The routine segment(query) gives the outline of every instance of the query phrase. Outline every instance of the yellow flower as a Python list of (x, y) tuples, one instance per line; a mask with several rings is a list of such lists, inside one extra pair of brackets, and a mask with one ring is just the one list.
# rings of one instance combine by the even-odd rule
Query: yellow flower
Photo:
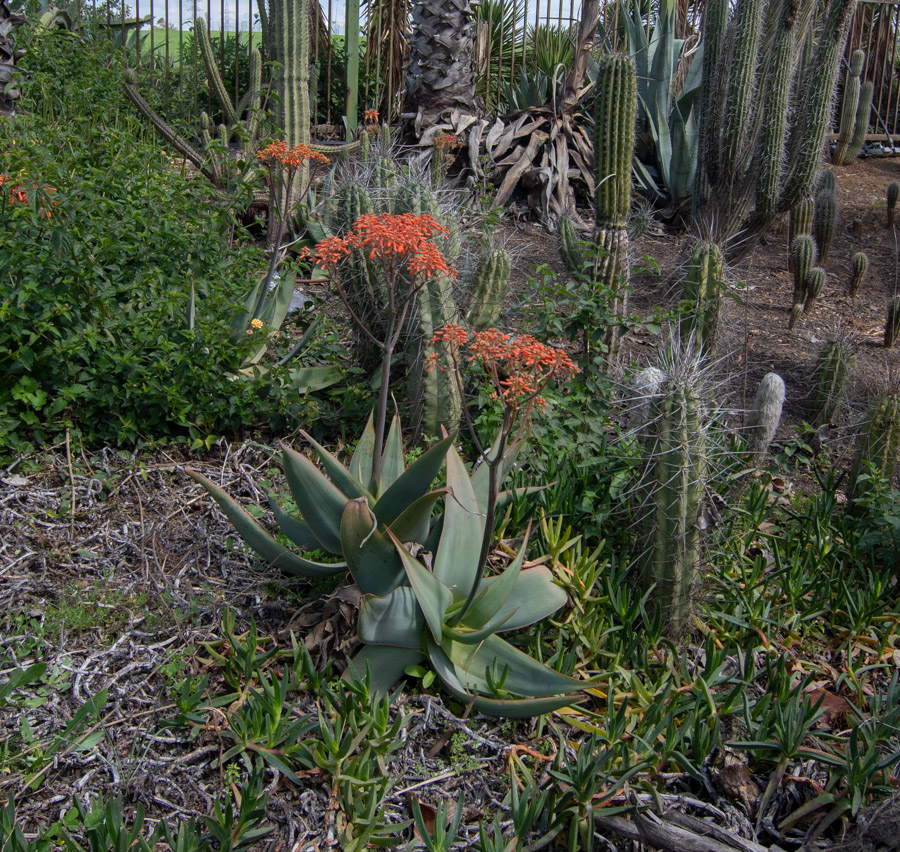
[(250, 322), (251, 326), (255, 329), (259, 329), (263, 327), (263, 323), (259, 318), (255, 318)]

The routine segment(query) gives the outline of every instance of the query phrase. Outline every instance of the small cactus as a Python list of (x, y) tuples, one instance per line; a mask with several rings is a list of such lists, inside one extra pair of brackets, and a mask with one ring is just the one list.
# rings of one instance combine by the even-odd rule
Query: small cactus
[(803, 303), (796, 303), (792, 305), (790, 315), (788, 327), (792, 331), (803, 312)]
[(583, 270), (585, 258), (584, 253), (578, 243), (578, 239), (571, 217), (563, 215), (559, 221), (559, 251), (564, 264), (569, 272), (574, 275), (580, 274)]
[(803, 306), (803, 313), (809, 313), (813, 308), (817, 300), (821, 295), (823, 291), (826, 277), (825, 270), (821, 267), (814, 267), (808, 274), (805, 285), (805, 300)]
[(831, 188), (826, 184), (822, 185), (816, 195), (815, 199), (813, 221), (813, 234), (818, 250), (818, 262), (824, 264), (827, 260), (829, 252), (836, 230), (838, 214), (838, 206), (836, 193), (833, 187), (833, 173), (827, 172), (822, 174), (831, 176)]
[[(806, 196), (790, 209), (788, 243), (789, 249), (793, 245), (796, 238), (802, 235), (812, 235), (812, 223), (814, 208), (814, 200), (813, 196)], [(793, 253), (789, 250), (788, 264), (788, 271), (794, 273)]]
[(721, 299), (721, 290), (724, 273), (724, 260), (721, 250), (713, 243), (700, 243), (694, 250), (684, 288), (684, 300), (687, 313), (683, 315), (679, 327), (679, 333), (684, 342), (691, 334), (695, 337), (697, 345), (707, 350), (714, 349)]
[(771, 372), (764, 376), (757, 390), (746, 430), (749, 452), (755, 455), (762, 455), (767, 451), (780, 423), (785, 397), (785, 385), (783, 380), (777, 373)]
[(844, 398), (847, 387), (853, 376), (856, 365), (856, 357), (849, 345), (842, 341), (832, 341), (824, 347), (818, 358), (815, 373), (815, 385), (812, 398), (812, 424), (818, 427), (832, 422), (838, 409)]
[(891, 182), (887, 188), (887, 228), (893, 228), (895, 221), (895, 213), (897, 202), (900, 197), (900, 183), (896, 182)]
[(854, 161), (858, 157), (862, 150), (868, 130), (872, 107), (872, 102), (874, 91), (874, 84), (870, 81), (866, 81), (861, 87), (860, 98), (853, 131), (853, 137), (846, 156), (845, 163)]
[(848, 296), (855, 297), (858, 293), (859, 289), (868, 267), (868, 259), (866, 254), (862, 252), (857, 252), (853, 254), (851, 261), (852, 273), (848, 288)]
[(842, 165), (850, 161), (848, 154), (851, 143), (854, 137), (854, 130), (857, 114), (859, 110), (861, 85), (861, 74), (866, 53), (858, 49), (851, 54), (850, 66), (845, 78), (844, 91), (839, 122), (839, 134), (835, 150), (832, 156), (832, 162), (838, 165)]
[(869, 466), (886, 479), (890, 480), (900, 452), (900, 394), (885, 393), (875, 399), (869, 409), (864, 426), (857, 441), (857, 449), (850, 475), (850, 493), (855, 499), (869, 490), (870, 484), (868, 480), (860, 480), (860, 475), (866, 473)]
[(802, 234), (793, 241), (791, 248), (791, 256), (793, 263), (794, 289), (792, 299), (792, 305), (803, 304), (806, 293), (806, 279), (816, 260), (816, 245), (813, 237), (807, 234)]
[(510, 277), (510, 255), (505, 249), (497, 249), (484, 257), (478, 267), (467, 309), (466, 320), (475, 331), (483, 331), (496, 325), (499, 318), (504, 298), (508, 289)]
[(892, 348), (900, 335), (900, 296), (896, 296), (890, 302), (888, 308), (884, 336), (884, 344), (885, 348)]

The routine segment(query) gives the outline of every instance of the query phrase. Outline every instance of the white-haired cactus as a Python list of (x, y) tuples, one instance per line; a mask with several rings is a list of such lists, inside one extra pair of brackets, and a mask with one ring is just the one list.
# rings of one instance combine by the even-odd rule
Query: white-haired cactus
[(811, 423), (817, 427), (833, 422), (855, 372), (857, 360), (852, 348), (845, 342), (839, 340), (828, 343), (823, 349), (818, 357), (814, 375), (815, 383), (812, 396), (811, 413)]
[(805, 299), (803, 305), (803, 313), (809, 313), (814, 307), (816, 302), (823, 292), (826, 278), (825, 270), (821, 267), (813, 267), (807, 276), (805, 284)]
[(856, 297), (867, 270), (868, 266), (868, 258), (866, 254), (860, 251), (853, 254), (851, 261), (851, 276), (848, 288), (848, 295), (852, 298)]
[(679, 324), (679, 330), (682, 341), (692, 337), (705, 350), (710, 351), (714, 349), (717, 330), (724, 276), (724, 258), (718, 246), (710, 243), (702, 243), (695, 246), (684, 287), (683, 306), (684, 313)]
[(630, 409), (629, 424), (630, 428), (637, 430), (644, 426), (649, 421), (650, 404), (665, 379), (665, 373), (657, 367), (651, 366), (640, 371), (633, 376), (630, 385)]
[(885, 348), (892, 348), (900, 336), (900, 295), (892, 299), (888, 306), (884, 335), (884, 344)]
[(850, 492), (853, 497), (858, 497), (868, 491), (870, 486), (868, 479), (861, 479), (861, 475), (872, 469), (879, 475), (890, 481), (900, 453), (900, 394), (885, 393), (876, 398), (871, 405), (857, 442), (857, 449), (850, 475)]
[(766, 452), (777, 431), (781, 418), (785, 396), (785, 385), (783, 379), (776, 373), (770, 372), (763, 377), (755, 395), (746, 430), (749, 453), (759, 456)]
[(893, 228), (895, 221), (895, 214), (897, 202), (900, 197), (900, 183), (896, 182), (891, 182), (887, 188), (887, 228)]
[(611, 313), (614, 321), (606, 333), (604, 341), (612, 358), (617, 354), (619, 346), (619, 321), (624, 320), (629, 275), (627, 221), (631, 200), (631, 171), (635, 140), (635, 118), (637, 103), (636, 71), (633, 58), (622, 54), (606, 54), (599, 61), (595, 94), (595, 133), (594, 144), (596, 189), (595, 194), (597, 259), (595, 271), (596, 280), (607, 287), (612, 295)]
[(854, 135), (854, 129), (860, 102), (861, 74), (865, 58), (864, 51), (857, 49), (852, 52), (849, 68), (845, 77), (844, 91), (839, 121), (839, 134), (835, 150), (832, 155), (832, 162), (838, 165), (842, 165), (850, 161), (848, 154)]
[(466, 311), (466, 321), (476, 331), (482, 331), (497, 325), (505, 296), (509, 287), (511, 263), (509, 253), (503, 249), (496, 249), (483, 257), (477, 269)]

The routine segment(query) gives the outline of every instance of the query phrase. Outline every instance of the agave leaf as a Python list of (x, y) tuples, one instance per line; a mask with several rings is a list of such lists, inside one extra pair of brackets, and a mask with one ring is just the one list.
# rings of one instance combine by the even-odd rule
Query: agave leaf
[(405, 470), (404, 453), (402, 443), (401, 430), (399, 417), (395, 413), (385, 443), (382, 464), (382, 483), (372, 483), (372, 490), (376, 492), (379, 497), (389, 489)]
[(368, 594), (363, 595), (360, 600), (358, 631), (359, 639), (364, 642), (419, 650), (421, 646), (421, 638), (425, 625), (424, 616), (411, 587), (407, 586), (399, 586), (386, 596), (379, 596)]
[(332, 366), (307, 366), (288, 369), (288, 382), (291, 388), (298, 393), (311, 393), (331, 386), (341, 381), (341, 372), (339, 368)]
[(285, 474), (292, 496), (306, 522), (324, 550), (341, 555), (340, 524), (343, 511), (348, 499), (342, 492), (319, 471), (309, 459), (284, 445), (282, 445)]
[(487, 669), (501, 674), (506, 671), (504, 689), (516, 695), (531, 697), (546, 697), (574, 692), (585, 688), (588, 683), (567, 676), (544, 665), (494, 634), (477, 646), (446, 639), (439, 645), (452, 663), (457, 677), (466, 691), (488, 695), (491, 691), (485, 675)]
[(423, 661), (425, 657), (421, 650), (416, 650), (377, 645), (366, 645), (350, 660), (342, 678), (364, 680), (368, 668), (371, 674), (370, 689), (378, 695), (386, 695), (403, 675), (406, 668), (411, 665), (415, 665)]
[(364, 497), (374, 503), (374, 498), (365, 487), (360, 480), (356, 479), (337, 459), (334, 455), (329, 452), (317, 442), (306, 432), (301, 429), (301, 433), (314, 448), (322, 464), (323, 469), (336, 487), (349, 499)]
[(459, 621), (466, 627), (473, 629), (478, 629), (483, 627), (495, 618), (511, 594), (517, 582), (524, 559), (530, 531), (530, 527), (525, 536), (521, 548), (513, 561), (502, 573), (492, 578), (493, 582), (487, 585), (472, 603), (467, 612), (463, 612)]
[(290, 272), (281, 276), (265, 303), (260, 316), (266, 326), (275, 330), (279, 329), (287, 315), (293, 295), (296, 278), (296, 273)]
[[(511, 631), (531, 625), (551, 615), (566, 603), (567, 596), (564, 590), (553, 581), (552, 573), (544, 565), (522, 570), (519, 574), (514, 588), (496, 615), (496, 619), (503, 619), (503, 624), (497, 631)], [(492, 584), (499, 580), (499, 576), (485, 579), (484, 584), (489, 590)]]
[(428, 655), (432, 666), (449, 691), (466, 704), (471, 702), (478, 711), (489, 715), (510, 718), (528, 718), (557, 710), (577, 702), (581, 699), (568, 694), (537, 698), (520, 698), (498, 699), (490, 698), (470, 692), (459, 677), (457, 669), (441, 647), (435, 644), (429, 636), (427, 641)]
[(482, 627), (470, 630), (450, 627), (445, 623), (443, 629), (444, 637), (466, 644), (472, 644), (483, 641), (486, 637), (501, 630), (514, 614), (515, 610), (499, 614)]
[(360, 483), (370, 483), (372, 475), (372, 468), (374, 452), (374, 443), (375, 437), (373, 419), (373, 412), (370, 413), (366, 426), (358, 442), (350, 462), (350, 472)]
[(672, 138), (670, 175), (672, 200), (677, 201), (690, 195), (692, 188), (697, 164), (698, 136), (696, 123), (692, 112), (685, 121), (677, 103), (672, 109)]
[(289, 513), (281, 504), (275, 495), (269, 489), (263, 489), (278, 525), (282, 532), (296, 545), (302, 550), (313, 550), (319, 548), (319, 544), (309, 527), (303, 520)]
[(402, 473), (374, 504), (373, 509), (380, 522), (390, 525), (417, 500), (430, 491), (452, 443), (452, 438), (448, 437), (437, 443), (424, 453), (407, 469)]
[(390, 524), (390, 528), (399, 540), (405, 542), (414, 542), (424, 544), (429, 535), (433, 508), (437, 500), (449, 493), (449, 489), (441, 487), (424, 495), (410, 505)]
[(444, 617), (453, 600), (453, 596), (449, 589), (444, 585), (423, 565), (411, 556), (401, 543), (388, 529), (388, 534), (393, 542), (402, 560), (405, 571), (430, 631), (435, 640), (440, 642)]
[(281, 545), (270, 535), (235, 501), (225, 492), (203, 475), (191, 470), (185, 470), (187, 474), (206, 489), (235, 527), (238, 533), (248, 546), (262, 558), (273, 565), (290, 574), (309, 577), (321, 577), (330, 576), (345, 571), (347, 567), (345, 563), (318, 563), (304, 559)]
[(363, 593), (381, 596), (387, 595), (398, 586), (405, 576), (402, 562), (393, 544), (379, 528), (364, 496), (347, 502), (342, 516), (341, 527), (341, 540), (342, 552), (356, 584)]
[(484, 515), (480, 512), (475, 492), (467, 470), (455, 448), (451, 447), (447, 454), (447, 485), (452, 493), (445, 502), (443, 517), (443, 530), (434, 561), (434, 576), (451, 590), (455, 600), (461, 600), (467, 597), (476, 578), (482, 542)]

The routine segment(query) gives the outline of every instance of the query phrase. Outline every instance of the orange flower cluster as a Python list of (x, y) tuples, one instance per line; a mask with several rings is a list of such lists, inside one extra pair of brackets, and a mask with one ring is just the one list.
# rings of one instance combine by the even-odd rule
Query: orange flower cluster
[(496, 388), (497, 395), (507, 403), (519, 406), (531, 403), (543, 407), (545, 403), (539, 394), (551, 380), (567, 380), (580, 371), (574, 362), (561, 350), (538, 341), (530, 335), (515, 337), (491, 328), (483, 332), (471, 333), (457, 325), (447, 324), (435, 334), (430, 343), (442, 343), (449, 349), (455, 364), (460, 350), (467, 347), (469, 362), (480, 362)]
[(330, 162), (326, 156), (306, 145), (301, 144), (289, 149), (285, 140), (279, 140), (268, 145), (257, 152), (258, 159), (268, 163), (279, 162), (282, 166), (293, 169), (298, 168), (308, 161), (313, 161), (325, 164)]
[(458, 135), (454, 134), (438, 134), (435, 139), (435, 144), (441, 152), (446, 152), (461, 147), (462, 143)]
[(329, 237), (319, 242), (314, 251), (307, 251), (306, 255), (326, 269), (334, 270), (355, 248), (366, 252), (370, 260), (379, 261), (383, 267), (396, 271), (397, 267), (405, 267), (410, 274), (427, 278), (443, 274), (455, 278), (455, 270), (449, 265), (432, 239), (436, 235), (447, 235), (449, 231), (428, 214), (364, 214), (355, 222), (352, 230), (345, 237)]
[[(14, 204), (18, 203), (23, 204), (27, 203), (28, 198), (27, 191), (19, 182), (9, 188), (9, 198), (10, 204)], [(42, 206), (40, 208), (40, 218), (52, 219), (52, 214)], [(6, 183), (11, 182), (12, 179), (4, 175), (0, 174), (0, 187)], [(48, 192), (55, 192), (56, 188), (48, 186), (43, 189)], [(51, 202), (55, 205), (59, 202)]]
[(369, 124), (378, 123), (379, 121), (379, 111), (376, 109), (367, 109), (364, 113), (364, 121)]

